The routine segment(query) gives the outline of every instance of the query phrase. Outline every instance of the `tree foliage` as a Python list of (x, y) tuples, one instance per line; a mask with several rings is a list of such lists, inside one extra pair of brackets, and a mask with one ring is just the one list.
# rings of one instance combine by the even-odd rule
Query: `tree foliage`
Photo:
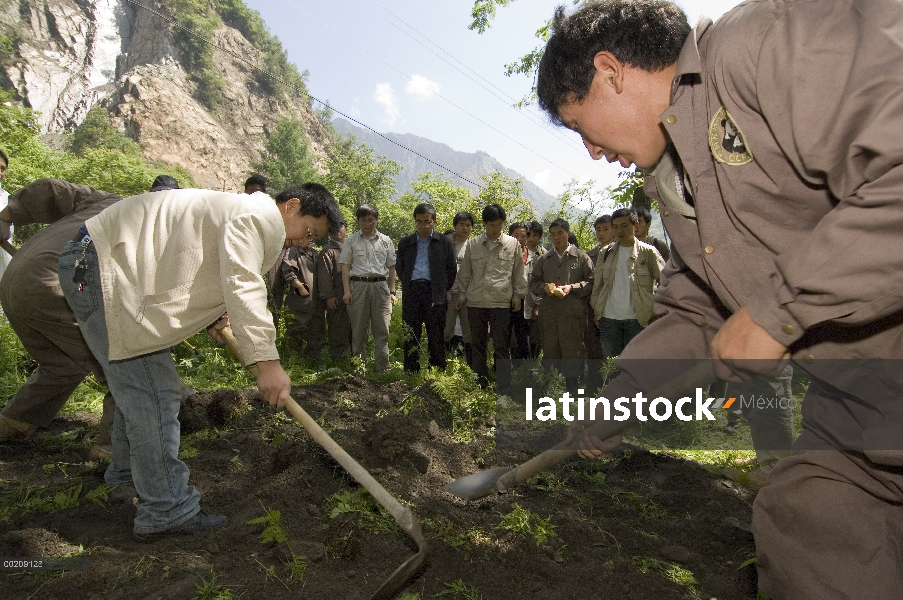
[(300, 120), (290, 117), (280, 117), (267, 137), (260, 161), (253, 164), (253, 169), (268, 180), (268, 186), (274, 190), (281, 190), (291, 185), (317, 180), (319, 176), (314, 168), (308, 140), (304, 125)]
[(396, 185), (394, 177), (403, 169), (400, 164), (384, 156), (374, 157), (374, 152), (372, 148), (363, 143), (358, 143), (356, 136), (350, 135), (346, 137), (339, 137), (327, 162), (327, 173), (323, 178), (323, 182), (331, 191), (337, 200), (347, 223), (353, 224), (356, 209), (363, 203), (375, 204), (385, 216), (395, 209), (393, 199), (396, 194)]
[(89, 149), (99, 149), (120, 150), (123, 154), (135, 156), (140, 155), (140, 148), (136, 142), (123, 133), (117, 130), (110, 122), (108, 112), (101, 106), (97, 105), (90, 109), (82, 122), (74, 131), (71, 139), (70, 150), (78, 156), (83, 156)]
[[(80, 146), (80, 154), (52, 149), (41, 141), (35, 112), (27, 108), (7, 102), (12, 94), (0, 91), (0, 138), (11, 161), (3, 186), (13, 193), (26, 184), (43, 177), (52, 177), (83, 184), (124, 196), (146, 192), (157, 174), (169, 174), (177, 178), (182, 186), (189, 187), (195, 184), (189, 172), (183, 168), (172, 168), (148, 164), (137, 150), (137, 145), (113, 128), (103, 110), (92, 110), (92, 121), (82, 131), (82, 137), (96, 142)], [(106, 127), (100, 123), (98, 117), (106, 119)], [(124, 144), (123, 137), (135, 146)]]
[[(196, 86), (196, 98), (213, 111), (219, 110), (224, 102), (225, 81), (214, 64), (213, 47), (204, 40), (211, 40), (215, 33), (224, 23), (238, 30), (260, 53), (258, 64), (260, 68), (280, 78), (302, 94), (306, 95), (304, 76), (287, 58), (287, 53), (278, 39), (270, 33), (259, 13), (247, 7), (242, 0), (163, 0), (164, 7), (172, 17), (197, 35), (178, 27), (171, 27), (171, 33), (180, 53), (181, 62)], [(255, 71), (254, 78), (266, 92), (278, 95), (288, 92), (287, 88), (279, 84), (266, 74)], [(288, 96), (297, 96), (295, 91)]]
[(571, 180), (567, 185), (565, 190), (558, 196), (559, 206), (557, 210), (550, 211), (544, 215), (543, 221), (546, 226), (557, 218), (563, 218), (568, 221), (572, 232), (575, 236), (581, 249), (586, 250), (593, 248), (596, 244), (594, 225), (596, 219), (606, 213), (610, 213), (614, 210), (616, 203), (610, 188), (600, 188), (593, 179), (582, 183), (576, 180)]

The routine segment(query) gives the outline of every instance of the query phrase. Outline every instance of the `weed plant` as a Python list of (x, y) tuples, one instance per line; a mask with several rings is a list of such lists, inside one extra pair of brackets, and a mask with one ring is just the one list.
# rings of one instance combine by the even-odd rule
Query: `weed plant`
[(555, 527), (550, 521), (551, 517), (546, 519), (541, 518), (540, 516), (522, 507), (518, 503), (514, 503), (510, 512), (504, 515), (498, 528), (514, 532), (534, 541), (537, 546), (542, 546), (546, 540), (554, 536), (555, 531)]

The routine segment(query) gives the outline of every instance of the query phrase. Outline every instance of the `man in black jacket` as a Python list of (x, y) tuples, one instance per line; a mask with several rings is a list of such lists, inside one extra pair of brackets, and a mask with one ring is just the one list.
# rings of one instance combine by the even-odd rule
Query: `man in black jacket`
[(445, 321), (447, 295), (454, 282), (457, 270), (454, 245), (451, 240), (435, 231), (436, 211), (431, 204), (421, 203), (414, 209), (416, 232), (401, 239), (398, 245), (396, 264), (402, 287), (402, 319), (413, 330), (405, 336), (404, 351), (404, 371), (417, 372), (420, 368), (418, 350), (422, 327), (426, 325), (430, 365), (442, 368), (446, 366), (443, 337)]

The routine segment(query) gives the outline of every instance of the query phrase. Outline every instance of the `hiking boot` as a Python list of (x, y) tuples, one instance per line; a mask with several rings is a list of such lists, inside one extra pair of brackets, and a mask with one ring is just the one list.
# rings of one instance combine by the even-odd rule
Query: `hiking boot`
[(32, 424), (15, 420), (4, 416), (0, 416), (0, 443), (23, 441), (27, 440), (33, 435), (38, 426)]
[(133, 537), (136, 541), (143, 542), (152, 542), (157, 541), (174, 536), (181, 536), (197, 534), (222, 528), (226, 526), (227, 520), (226, 516), (216, 515), (209, 515), (202, 511), (181, 525), (160, 532), (142, 533), (133, 530)]

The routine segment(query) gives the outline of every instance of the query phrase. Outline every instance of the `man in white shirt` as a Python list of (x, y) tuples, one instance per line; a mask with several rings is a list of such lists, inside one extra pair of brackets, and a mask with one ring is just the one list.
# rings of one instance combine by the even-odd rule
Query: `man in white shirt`
[(390, 369), (388, 344), (389, 338), (389, 327), (392, 309), (396, 302), (396, 254), (394, 245), (389, 237), (377, 230), (379, 215), (378, 208), (369, 204), (362, 204), (355, 212), (360, 230), (348, 237), (341, 251), (339, 262), (341, 266), (344, 292), (343, 300), (348, 307), (352, 333), (352, 355), (365, 358), (368, 332), (372, 330), (374, 341), (374, 367), (377, 372)]
[(595, 283), (590, 302), (599, 331), (601, 349), (606, 358), (618, 356), (626, 345), (649, 323), (653, 315), (653, 293), (660, 280), (660, 272), (665, 264), (656, 248), (635, 239), (634, 228), (637, 218), (636, 213), (629, 209), (617, 209), (612, 215), (612, 229), (617, 240), (601, 250), (595, 263), (594, 272)]

